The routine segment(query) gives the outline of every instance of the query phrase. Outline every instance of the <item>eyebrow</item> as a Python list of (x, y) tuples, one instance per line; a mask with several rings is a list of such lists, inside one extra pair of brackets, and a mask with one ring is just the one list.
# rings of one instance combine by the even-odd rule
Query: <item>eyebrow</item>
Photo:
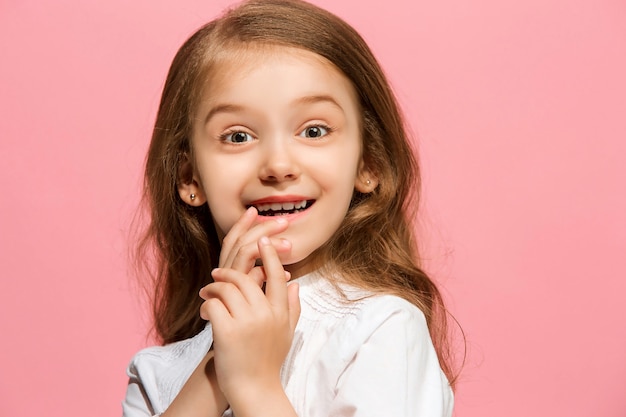
[(314, 95), (312, 96), (308, 96), (302, 97), (294, 101), (294, 105), (310, 104), (314, 104), (322, 102), (326, 102), (336, 107), (343, 112), (345, 112), (341, 106), (332, 96), (328, 95)]
[(204, 120), (205, 126), (209, 122), (212, 117), (219, 113), (232, 113), (241, 112), (245, 109), (243, 106), (231, 104), (222, 104), (214, 107), (209, 111)]
[[(329, 103), (338, 109), (343, 113), (345, 113), (339, 102), (329, 95), (313, 95), (311, 96), (305, 96), (297, 99), (292, 102), (292, 106), (296, 106), (303, 105), (321, 103)], [(245, 111), (245, 106), (233, 104), (220, 104), (210, 109), (204, 120), (205, 125), (209, 122), (211, 118), (220, 113), (235, 113)]]

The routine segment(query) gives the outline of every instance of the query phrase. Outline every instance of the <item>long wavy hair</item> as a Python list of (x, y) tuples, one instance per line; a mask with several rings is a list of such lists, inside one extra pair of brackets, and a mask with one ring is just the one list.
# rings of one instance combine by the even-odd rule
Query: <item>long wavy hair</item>
[(193, 119), (206, 81), (222, 55), (241, 47), (260, 46), (289, 46), (313, 52), (327, 59), (351, 81), (359, 97), (362, 114), (362, 146), (364, 163), (379, 182), (374, 192), (363, 194), (355, 191), (346, 217), (332, 238), (314, 253), (321, 267), (341, 277), (347, 283), (377, 293), (395, 294), (415, 304), (425, 315), (442, 367), (453, 387), (456, 377), (453, 369), (447, 326), (447, 312), (437, 286), (420, 267), (414, 230), (419, 202), (420, 179), (418, 166), (399, 107), (383, 71), (362, 37), (348, 24), (336, 16), (311, 4), (297, 0), (251, 0), (240, 5), (202, 27), (186, 41), (175, 56), (166, 80), (146, 161), (144, 199), (150, 219), (137, 250), (138, 260), (148, 266), (155, 331), (164, 344), (196, 335), (205, 325), (198, 312), (202, 300), (198, 296), (199, 289), (213, 281), (209, 272), (218, 265), (220, 244), (208, 205), (192, 208), (179, 198), (177, 184), (181, 179), (181, 166), (193, 153), (190, 143)]

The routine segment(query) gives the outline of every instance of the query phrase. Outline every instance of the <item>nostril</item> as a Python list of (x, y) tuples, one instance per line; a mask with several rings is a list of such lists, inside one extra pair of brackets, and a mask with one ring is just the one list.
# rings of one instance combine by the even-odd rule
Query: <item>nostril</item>
[(299, 177), (301, 170), (301, 160), (299, 156), (284, 143), (278, 143), (270, 140), (265, 142), (266, 146), (260, 160), (259, 171), (259, 178), (264, 181), (272, 182), (293, 181)]
[(259, 177), (264, 181), (278, 182), (287, 180), (288, 181), (294, 180), (298, 178), (299, 174), (297, 170), (292, 168), (290, 169), (284, 169), (282, 170), (274, 168), (264, 168), (260, 173)]

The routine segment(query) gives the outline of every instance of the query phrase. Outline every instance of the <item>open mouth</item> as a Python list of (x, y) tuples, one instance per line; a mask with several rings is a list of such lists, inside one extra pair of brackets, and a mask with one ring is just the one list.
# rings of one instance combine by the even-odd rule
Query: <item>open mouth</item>
[(277, 216), (293, 214), (303, 211), (309, 208), (316, 200), (302, 200), (294, 202), (270, 203), (256, 204), (253, 205), (257, 210), (260, 216)]

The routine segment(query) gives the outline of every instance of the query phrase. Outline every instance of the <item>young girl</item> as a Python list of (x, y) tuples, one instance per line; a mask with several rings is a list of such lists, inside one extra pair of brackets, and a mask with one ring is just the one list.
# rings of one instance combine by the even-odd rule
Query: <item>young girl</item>
[(311, 416), (405, 416), (438, 417), (452, 414), (451, 373), (446, 341), (445, 310), (434, 282), (418, 267), (412, 220), (417, 202), (418, 172), (394, 96), (372, 53), (355, 30), (335, 16), (307, 3), (289, 0), (248, 1), (200, 29), (178, 51), (166, 81), (147, 160), (145, 197), (151, 209), (151, 221), (143, 246), (155, 260), (155, 328), (164, 345), (143, 350), (134, 357), (128, 369), (130, 380), (123, 406), (124, 416)]

